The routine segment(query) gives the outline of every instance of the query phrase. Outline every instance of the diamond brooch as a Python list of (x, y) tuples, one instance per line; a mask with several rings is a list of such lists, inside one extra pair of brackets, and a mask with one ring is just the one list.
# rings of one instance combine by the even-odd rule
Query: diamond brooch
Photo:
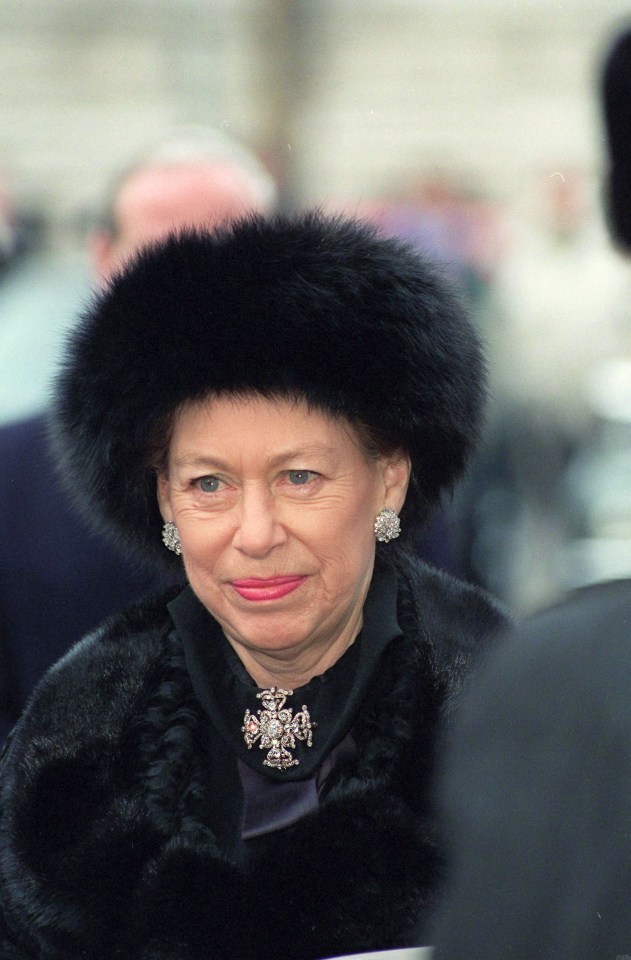
[(302, 710), (294, 715), (291, 708), (285, 707), (286, 699), (293, 694), (292, 690), (271, 687), (260, 692), (255, 696), (262, 701), (262, 708), (256, 716), (246, 709), (242, 729), (248, 750), (259, 740), (259, 748), (269, 750), (262, 764), (282, 771), (299, 764), (299, 760), (292, 755), (291, 750), (295, 748), (297, 740), (306, 742), (307, 746), (312, 747), (312, 732), (315, 725), (311, 720), (307, 707), (303, 705)]

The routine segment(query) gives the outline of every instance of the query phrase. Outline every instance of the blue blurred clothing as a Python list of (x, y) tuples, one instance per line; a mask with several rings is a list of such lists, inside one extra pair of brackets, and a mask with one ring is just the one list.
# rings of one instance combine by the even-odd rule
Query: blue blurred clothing
[(16, 720), (29, 694), (44, 672), (77, 641), (106, 617), (140, 596), (165, 584), (165, 575), (160, 572), (139, 570), (133, 560), (123, 557), (91, 530), (75, 511), (55, 474), (55, 468), (46, 443), (44, 415), (0, 427), (0, 744)]

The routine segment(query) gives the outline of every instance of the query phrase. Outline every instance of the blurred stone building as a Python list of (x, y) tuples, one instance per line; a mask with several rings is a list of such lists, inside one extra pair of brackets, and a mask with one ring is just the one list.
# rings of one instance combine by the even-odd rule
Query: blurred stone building
[(401, 190), (410, 176), (448, 168), (496, 195), (509, 195), (533, 169), (591, 168), (599, 162), (599, 125), (593, 106), (594, 64), (602, 44), (629, 8), (625, 0), (515, 0), (103, 0), (4, 0), (0, 6), (0, 169), (5, 168), (21, 204), (44, 212), (56, 228), (95, 198), (117, 164), (167, 125), (184, 122), (218, 124), (260, 150), (280, 180), (287, 202), (354, 200)]

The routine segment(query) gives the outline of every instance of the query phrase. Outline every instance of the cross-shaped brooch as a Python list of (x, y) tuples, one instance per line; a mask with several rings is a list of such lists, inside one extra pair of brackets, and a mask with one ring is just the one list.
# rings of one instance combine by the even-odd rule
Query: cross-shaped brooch
[(246, 745), (250, 750), (256, 741), (260, 739), (259, 748), (268, 750), (267, 757), (262, 761), (264, 765), (280, 770), (284, 770), (299, 764), (299, 760), (292, 755), (290, 750), (295, 748), (297, 740), (306, 741), (307, 746), (312, 747), (312, 731), (315, 724), (311, 720), (307, 707), (303, 705), (302, 710), (293, 716), (293, 710), (284, 706), (287, 698), (293, 694), (292, 690), (271, 687), (260, 692), (255, 696), (262, 701), (263, 709), (258, 711), (258, 718), (246, 709), (242, 729)]

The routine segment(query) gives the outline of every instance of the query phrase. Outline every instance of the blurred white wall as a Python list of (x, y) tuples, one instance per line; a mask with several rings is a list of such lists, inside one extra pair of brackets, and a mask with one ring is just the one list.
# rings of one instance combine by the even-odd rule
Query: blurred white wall
[(600, 163), (600, 127), (593, 96), (596, 68), (604, 45), (623, 17), (631, 13), (625, 0), (294, 0), (4, 0), (0, 6), (0, 168), (8, 169), (16, 193), (31, 207), (43, 207), (58, 224), (96, 197), (118, 163), (168, 123), (199, 122), (219, 124), (265, 152), (293, 200), (324, 201), (366, 196), (392, 189), (412, 172), (450, 168), (479, 181), (487, 191), (506, 197), (533, 171), (571, 166), (592, 169)]

